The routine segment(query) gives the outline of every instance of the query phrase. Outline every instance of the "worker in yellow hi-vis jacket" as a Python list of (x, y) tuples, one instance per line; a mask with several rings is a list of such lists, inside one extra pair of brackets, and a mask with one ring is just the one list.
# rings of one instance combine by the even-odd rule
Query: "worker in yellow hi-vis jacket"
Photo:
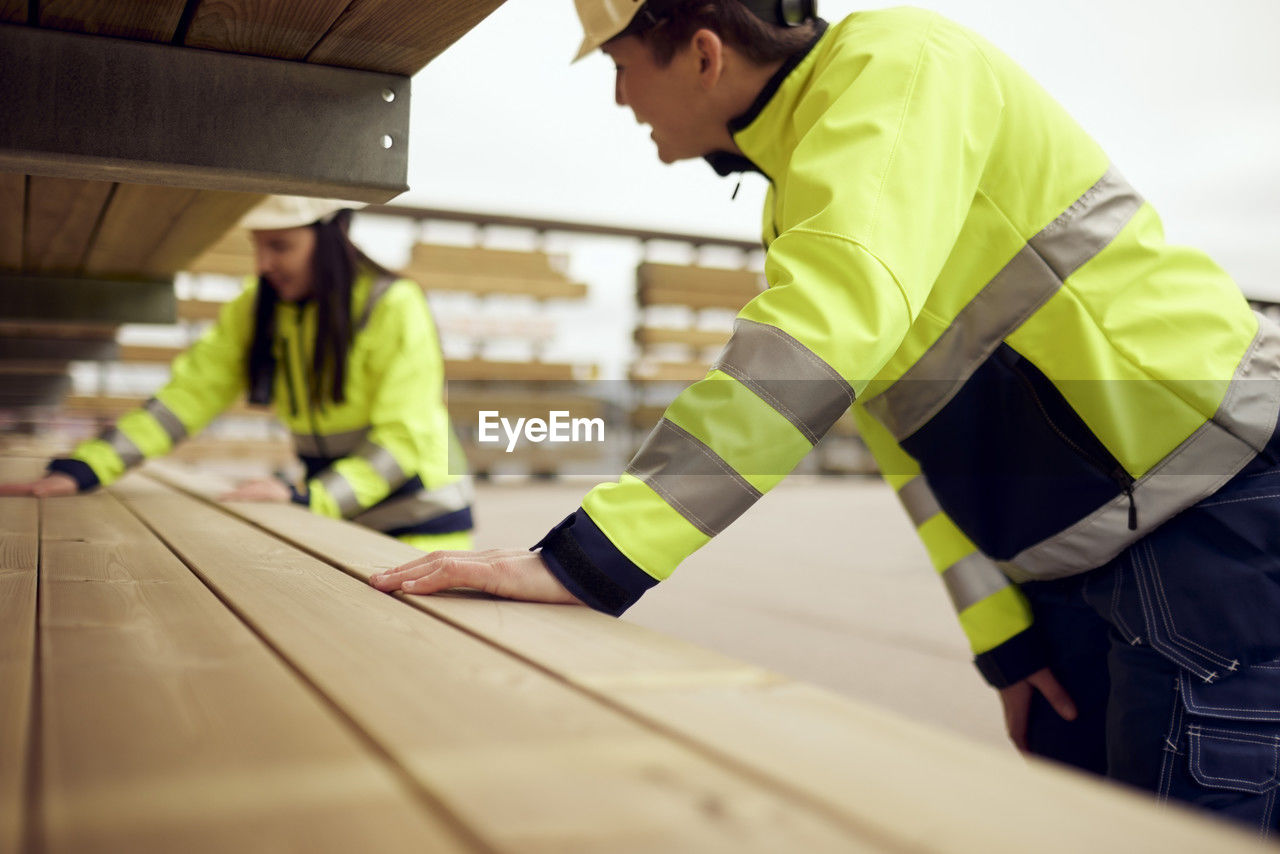
[[(616, 64), (616, 100), (649, 126), (663, 162), (704, 156), (718, 172), (758, 170), (770, 181), (763, 221), (768, 289), (741, 309), (732, 337), (707, 376), (679, 395), (618, 481), (597, 487), (530, 552), (438, 553), (373, 578), (377, 588), (423, 593), (464, 585), (515, 598), (580, 603), (618, 615), (776, 485), (851, 406), (862, 434), (914, 522), (957, 609), (982, 674), (1000, 691), (1011, 736), (1018, 746), (1174, 798), (1203, 805), (1268, 832), (1278, 820), (1275, 748), (1280, 733), (1280, 477), (1274, 436), (1280, 415), (1280, 329), (1251, 311), (1230, 277), (1201, 252), (1166, 244), (1157, 214), (1089, 136), (1016, 63), (976, 35), (930, 12), (905, 8), (855, 14), (829, 28), (804, 0), (577, 0), (586, 53), (600, 47)], [(857, 520), (849, 520), (848, 550), (858, 550)], [(786, 568), (788, 585), (804, 580), (799, 566)]]
[(295, 501), (322, 515), (349, 519), (400, 538), (424, 550), (470, 548), (472, 489), (444, 404), (443, 359), (424, 294), (414, 282), (396, 277), (361, 252), (347, 237), (352, 212), (341, 201), (275, 196), (248, 214), (241, 223), (252, 235), (259, 276), (222, 309), (216, 324), (173, 362), (171, 380), (142, 407), (125, 415), (99, 437), (79, 445), (71, 457), (51, 461), (47, 475), (34, 483), (0, 486), (0, 494), (66, 495), (110, 483), (142, 460), (160, 456), (201, 429), (247, 391), (252, 404), (270, 405), (292, 433), (296, 451), (307, 472), (303, 490), (274, 478), (247, 482), (224, 497), (232, 500)]

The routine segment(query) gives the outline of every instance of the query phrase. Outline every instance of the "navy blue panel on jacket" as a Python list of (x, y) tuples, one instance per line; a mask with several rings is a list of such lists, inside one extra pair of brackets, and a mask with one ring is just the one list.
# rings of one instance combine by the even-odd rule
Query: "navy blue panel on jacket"
[(987, 556), (1005, 561), (1032, 545), (1056, 533), (1127, 490), (1133, 480), (1094, 435), (1043, 373), (1009, 346), (1003, 343), (934, 417), (900, 445), (918, 461), (940, 506)]

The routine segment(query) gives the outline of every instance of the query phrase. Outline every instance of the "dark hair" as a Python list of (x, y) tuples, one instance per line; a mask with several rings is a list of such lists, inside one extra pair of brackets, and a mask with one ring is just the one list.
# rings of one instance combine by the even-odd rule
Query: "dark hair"
[[(355, 332), (351, 316), (351, 295), (355, 280), (362, 270), (378, 277), (395, 277), (393, 273), (371, 259), (352, 243), (348, 235), (352, 211), (344, 208), (326, 221), (318, 221), (310, 226), (316, 234), (312, 263), (313, 288), (311, 297), (317, 303), (317, 331), (307, 392), (309, 404), (318, 402), (323, 406), (325, 398), (337, 404), (345, 402), (345, 384), (349, 348)], [(275, 309), (279, 299), (275, 289), (260, 278), (255, 306), (255, 322), (248, 362), (249, 401), (256, 404), (271, 403), (276, 363), (275, 342)]]
[(660, 4), (661, 11), (646, 12), (644, 8), (615, 39), (635, 35), (649, 47), (657, 64), (664, 67), (670, 63), (677, 52), (686, 46), (697, 31), (706, 28), (718, 34), (723, 41), (743, 54), (754, 65), (766, 65), (789, 57), (804, 49), (817, 34), (817, 23), (812, 19), (798, 26), (788, 27), (764, 21), (737, 0), (676, 0)]

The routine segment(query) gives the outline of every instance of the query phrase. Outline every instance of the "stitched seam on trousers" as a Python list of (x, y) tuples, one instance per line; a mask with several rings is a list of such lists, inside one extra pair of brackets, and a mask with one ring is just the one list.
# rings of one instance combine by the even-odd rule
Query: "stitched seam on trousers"
[(1111, 609), (1111, 619), (1131, 646), (1139, 637), (1127, 623), (1120, 610), (1119, 603), (1122, 586), (1124, 582), (1123, 572), (1124, 566), (1118, 566), (1114, 576)]
[(1235, 670), (1238, 666), (1238, 661), (1226, 657), (1180, 634), (1177, 630), (1160, 575), (1158, 561), (1154, 550), (1149, 543), (1144, 543), (1143, 548), (1149, 558), (1152, 575), (1152, 582), (1156, 592), (1156, 598), (1165, 616), (1170, 637), (1169, 642), (1180, 646), (1192, 655), (1197, 651), (1227, 670)]
[(1250, 502), (1253, 501), (1280, 497), (1280, 493), (1270, 493), (1261, 495), (1249, 496), (1232, 499), (1227, 499), (1211, 502), (1202, 502), (1196, 506), (1203, 508)]
[(1239, 778), (1225, 777), (1208, 774), (1200, 767), (1202, 763), (1200, 748), (1200, 743), (1202, 739), (1197, 737), (1193, 734), (1191, 740), (1193, 756), (1193, 768), (1199, 769), (1199, 774), (1193, 773), (1193, 777), (1199, 782), (1202, 777), (1204, 781), (1228, 783), (1235, 783), (1253, 790), (1258, 794), (1264, 793), (1266, 785), (1275, 782), (1275, 776), (1267, 783), (1260, 784), (1254, 781)]
[(1151, 646), (1174, 662), (1180, 664), (1189, 671), (1196, 674), (1203, 680), (1213, 679), (1217, 674), (1207, 670), (1194, 661), (1188, 658), (1178, 649), (1167, 645), (1157, 629), (1157, 616), (1150, 606), (1149, 598), (1152, 594), (1147, 589), (1147, 579), (1138, 549), (1130, 549), (1130, 555), (1135, 571), (1135, 578), (1141, 607), (1143, 611)]
[(1260, 838), (1265, 840), (1269, 837), (1271, 828), (1271, 818), (1277, 795), (1277, 790), (1273, 788), (1267, 795), (1267, 801), (1259, 831)]
[(1166, 745), (1172, 745), (1172, 750), (1164, 750), (1164, 759), (1162, 763), (1161, 776), (1157, 797), (1162, 802), (1167, 802), (1172, 784), (1174, 757), (1179, 755), (1177, 746), (1181, 738), (1182, 701), (1178, 694), (1179, 686), (1175, 678), (1173, 711), (1169, 731), (1166, 737)]

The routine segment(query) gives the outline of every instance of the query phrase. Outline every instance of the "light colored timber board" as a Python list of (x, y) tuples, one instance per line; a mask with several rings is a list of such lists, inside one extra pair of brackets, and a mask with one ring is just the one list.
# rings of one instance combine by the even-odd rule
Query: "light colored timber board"
[(648, 288), (702, 291), (712, 290), (735, 294), (754, 294), (764, 290), (765, 279), (761, 273), (748, 270), (705, 267), (645, 262), (637, 266), (637, 280), (642, 289)]
[(723, 347), (729, 341), (730, 331), (709, 330), (694, 328), (681, 328), (642, 326), (636, 329), (634, 335), (636, 342), (642, 346), (678, 345), (696, 348), (704, 348)]
[(172, 39), (183, 12), (185, 0), (116, 0), (106, 3), (95, 0), (42, 0), (39, 4), (39, 25), (46, 28), (150, 41), (168, 41)]
[(699, 290), (665, 286), (649, 286), (640, 288), (636, 294), (641, 307), (660, 306), (683, 306), (695, 309), (722, 308), (737, 311), (762, 291), (744, 289), (740, 291)]
[(276, 648), (487, 843), (500, 850), (700, 851), (867, 850), (854, 832), (761, 785), (718, 767), (690, 748), (662, 736), (484, 642), (413, 609), (318, 560), (302, 555), (265, 533), (227, 537), (216, 530), (220, 510), (135, 475), (112, 489)]
[(225, 302), (193, 299), (183, 299), (178, 301), (177, 311), (179, 319), (188, 321), (205, 320), (217, 320)]
[[(0, 851), (18, 851), (21, 847), (29, 805), (26, 792), (35, 652), (38, 540), (38, 501), (32, 498), (0, 497)], [(0, 459), (0, 482), (27, 480), (39, 476), (41, 467), (37, 461), (14, 462)]]
[(538, 299), (578, 299), (587, 296), (587, 285), (563, 279), (542, 278), (463, 274), (433, 271), (412, 264), (403, 271), (405, 276), (416, 281), (426, 292), (442, 291), (472, 293), (478, 295), (499, 295), (526, 296)]
[(27, 215), (25, 224), (23, 270), (27, 272), (80, 272), (100, 216), (115, 186), (109, 182), (37, 176), (31, 176), (28, 183)]
[(199, 190), (155, 185), (119, 184), (108, 203), (94, 241), (87, 254), (84, 269), (87, 274), (126, 275), (140, 272), (174, 221), (199, 194)]
[[(1177, 810), (1158, 810), (1152, 800), (1045, 763), (1033, 762), (979, 745), (674, 639), (579, 608), (496, 601), (475, 593), (431, 596), (403, 596), (404, 600), (558, 675), (599, 698), (710, 751), (724, 761), (818, 803), (862, 829), (885, 850), (1022, 854), (1033, 837), (1035, 851), (1070, 852), (1113, 849), (1119, 839), (1157, 851), (1265, 851), (1256, 842), (1232, 829)], [(233, 504), (228, 509), (362, 578), (417, 557), (416, 550), (380, 534), (283, 505)], [(152, 468), (152, 476), (170, 478), (168, 471)]]
[(116, 359), (121, 362), (140, 363), (169, 363), (188, 348), (145, 345), (139, 345), (121, 344)]
[(414, 74), (470, 30), (501, 4), (504, 0), (435, 0), (429, 4), (417, 0), (353, 0), (326, 36), (307, 56), (310, 62), (409, 75)]
[(445, 380), (458, 381), (476, 381), (480, 380), (497, 381), (509, 380), (520, 381), (566, 381), (592, 379), (596, 374), (596, 365), (562, 363), (493, 361), (481, 359), (452, 360), (447, 358), (444, 363)]
[(642, 360), (633, 364), (629, 372), (631, 379), (639, 381), (672, 382), (691, 383), (704, 378), (710, 372), (710, 361), (671, 362)]
[(350, 0), (308, 0), (283, 4), (275, 0), (221, 0), (201, 3), (197, 8), (184, 42), (184, 46), (219, 50), (293, 60), (303, 59), (320, 40), (341, 13), (349, 4)]
[[(325, 850), (468, 850), (443, 817), (434, 813), (328, 704), (294, 674), (115, 498), (103, 492), (45, 502), (42, 541), (40, 745), (44, 851), (126, 851), (130, 852)], [(221, 537), (236, 538), (239, 524), (224, 517), (216, 529)]]
[(547, 278), (562, 280), (565, 276), (553, 266), (552, 255), (539, 251), (500, 249), (478, 246), (461, 246), (418, 243), (411, 248), (411, 264), (424, 270), (464, 275), (483, 275), (514, 278)]
[(23, 255), (24, 214), (27, 177), (19, 173), (0, 173), (0, 269), (21, 270)]

